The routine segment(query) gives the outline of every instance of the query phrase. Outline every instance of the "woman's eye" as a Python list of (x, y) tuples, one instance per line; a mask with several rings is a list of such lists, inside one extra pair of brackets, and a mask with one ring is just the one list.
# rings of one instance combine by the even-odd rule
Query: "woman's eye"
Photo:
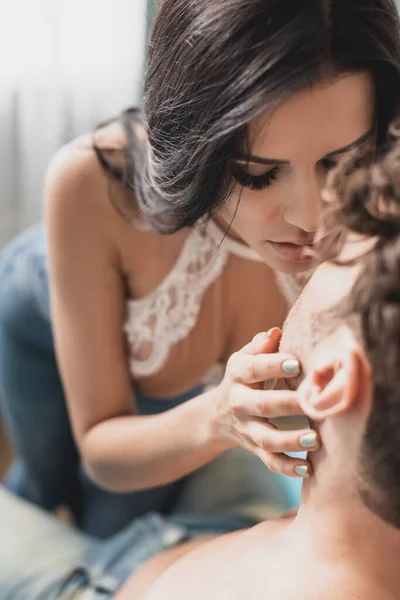
[(279, 173), (280, 169), (279, 167), (275, 167), (264, 174), (260, 175), (253, 175), (247, 172), (236, 166), (233, 171), (233, 174), (237, 182), (242, 186), (248, 188), (252, 190), (261, 190), (266, 188), (271, 185), (272, 181), (276, 179)]
[(337, 166), (337, 162), (331, 159), (327, 159), (327, 158), (321, 160), (321, 163), (324, 169), (328, 171), (331, 170)]

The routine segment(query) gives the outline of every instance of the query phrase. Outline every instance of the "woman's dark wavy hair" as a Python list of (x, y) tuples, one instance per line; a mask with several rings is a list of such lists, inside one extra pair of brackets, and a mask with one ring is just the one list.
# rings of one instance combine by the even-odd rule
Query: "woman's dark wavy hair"
[[(133, 109), (123, 115), (127, 138), (123, 167), (117, 166), (97, 147), (98, 157), (109, 174), (133, 190), (140, 211), (155, 229), (168, 233), (195, 224), (201, 217), (209, 217), (227, 198), (232, 188), (231, 158), (238, 149), (248, 150), (247, 123), (265, 111), (273, 110), (297, 91), (337, 74), (367, 69), (375, 79), (377, 107), (376, 119), (378, 140), (383, 140), (389, 122), (394, 117), (400, 94), (400, 32), (398, 16), (394, 0), (163, 0), (154, 23), (149, 44), (143, 111)], [(149, 138), (145, 141), (135, 135), (135, 123), (143, 125)]]
[(373, 373), (373, 399), (372, 408), (368, 418), (359, 459), (359, 492), (366, 505), (382, 518), (400, 529), (400, 380), (399, 376), (400, 360), (400, 120), (390, 125), (388, 142), (384, 151), (377, 155), (373, 146), (357, 154), (331, 174), (325, 196), (330, 199), (329, 220), (339, 222), (345, 229), (377, 240), (373, 248), (364, 255), (352, 261), (361, 263), (361, 271), (350, 295), (342, 304), (337, 314), (341, 322), (346, 321), (359, 336), (368, 357)]

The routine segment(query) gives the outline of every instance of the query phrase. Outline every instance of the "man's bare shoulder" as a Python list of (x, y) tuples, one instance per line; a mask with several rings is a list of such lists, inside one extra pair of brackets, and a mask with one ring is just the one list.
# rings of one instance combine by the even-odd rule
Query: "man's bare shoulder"
[[(291, 520), (290, 518), (263, 523), (245, 531), (224, 535), (204, 544), (186, 555), (169, 568), (157, 581), (145, 597), (146, 600), (200, 600), (216, 598), (220, 600), (248, 600), (252, 598), (250, 590), (253, 586), (252, 579), (255, 573), (261, 574), (265, 573), (265, 550), (266, 538), (272, 549), (279, 543), (279, 539)], [(253, 598), (260, 598), (259, 594)]]
[(369, 600), (378, 596), (366, 592), (366, 587), (344, 566), (330, 564), (309, 548), (305, 548), (301, 540), (296, 539), (296, 534), (292, 525), (295, 519), (290, 517), (263, 523), (244, 532), (238, 532), (217, 538), (186, 554), (161, 575), (143, 600), (227, 600), (287, 600), (292, 597), (301, 600), (335, 600), (339, 597)]
[(369, 600), (382, 597), (380, 588), (362, 567), (357, 573), (345, 563), (328, 561), (310, 544), (307, 535), (298, 535), (295, 518), (289, 517), (260, 524), (248, 530), (222, 536), (201, 544), (199, 539), (191, 548), (178, 547), (179, 552), (169, 560), (165, 554), (159, 556), (162, 568), (157, 568), (157, 557), (153, 560), (151, 581), (147, 578), (145, 587), (136, 587), (135, 576), (126, 585), (118, 598), (137, 598), (141, 600), (224, 600), (286, 600), (293, 597), (299, 600), (335, 600), (339, 597)]

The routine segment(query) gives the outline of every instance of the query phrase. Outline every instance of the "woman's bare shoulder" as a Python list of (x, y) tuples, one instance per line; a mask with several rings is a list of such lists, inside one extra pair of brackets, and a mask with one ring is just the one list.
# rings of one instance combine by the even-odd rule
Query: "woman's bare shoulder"
[(114, 126), (110, 126), (97, 132), (93, 141), (93, 134), (86, 134), (74, 140), (59, 150), (52, 160), (48, 168), (45, 187), (45, 217), (47, 229), (54, 242), (54, 247), (59, 247), (61, 238), (67, 244), (99, 246), (120, 272), (136, 274), (141, 265), (140, 254), (154, 255), (155, 285), (158, 281), (157, 276), (161, 279), (174, 263), (188, 233), (184, 230), (166, 237), (153, 229), (145, 222), (144, 217), (139, 218), (138, 205), (133, 190), (124, 187), (107, 173), (100, 162), (94, 146), (110, 151), (123, 149), (124, 138), (121, 128)]
[(126, 202), (128, 193), (133, 207), (136, 201), (133, 190), (126, 190), (106, 172), (99, 159), (98, 149), (112, 154), (116, 160), (122, 160), (124, 144), (124, 137), (122, 129), (118, 124), (114, 124), (94, 133), (89, 133), (81, 136), (62, 147), (55, 155), (50, 162), (47, 170), (45, 184), (45, 213), (58, 215), (70, 224), (82, 224), (90, 221), (92, 228), (100, 228), (112, 234), (127, 226), (116, 206), (121, 196), (121, 202)]

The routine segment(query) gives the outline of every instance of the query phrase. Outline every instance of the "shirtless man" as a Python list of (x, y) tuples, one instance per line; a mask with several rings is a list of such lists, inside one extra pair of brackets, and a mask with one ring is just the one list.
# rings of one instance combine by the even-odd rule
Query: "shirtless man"
[[(263, 523), (243, 532), (236, 532), (205, 543), (181, 557), (155, 582), (145, 600), (255, 600), (261, 598), (272, 600), (336, 600), (340, 599), (393, 600), (400, 598), (400, 432), (400, 386), (398, 375), (400, 360), (400, 184), (399, 180), (400, 153), (398, 148), (386, 156), (381, 165), (371, 168), (354, 166), (346, 183), (337, 175), (336, 183), (343, 201), (340, 218), (352, 224), (353, 233), (349, 233), (340, 258), (360, 258), (352, 267), (328, 263), (321, 266), (304, 290), (286, 323), (281, 343), (282, 350), (299, 355), (306, 376), (299, 387), (299, 401), (302, 409), (317, 429), (322, 442), (321, 449), (311, 457), (315, 475), (304, 482), (302, 500), (297, 516)], [(120, 600), (139, 598), (135, 585), (147, 587), (158, 571), (176, 559), (175, 551), (158, 557), (137, 573), (116, 598)], [(361, 194), (371, 212), (358, 214), (354, 202)], [(359, 233), (382, 234), (377, 245), (373, 237), (361, 238)]]
[[(126, 539), (111, 540), (96, 549), (96, 556), (90, 558), (96, 569), (85, 569), (88, 554), (79, 540), (81, 558), (69, 540), (69, 556), (61, 556), (69, 533), (56, 530), (48, 515), (35, 515), (38, 551), (31, 543), (31, 556), (24, 562), (24, 579), (16, 581), (16, 593), (0, 596), (9, 599), (34, 599), (87, 600), (113, 598), (117, 600), (284, 600), (291, 598), (298, 600), (397, 600), (400, 596), (400, 433), (400, 385), (398, 377), (400, 357), (400, 154), (400, 144), (378, 164), (370, 169), (355, 161), (347, 178), (337, 175), (334, 185), (342, 204), (335, 216), (352, 229), (342, 250), (341, 259), (358, 258), (352, 265), (325, 264), (320, 267), (304, 290), (286, 323), (281, 343), (283, 350), (298, 355), (303, 365), (304, 380), (287, 382), (292, 386), (297, 383), (300, 406), (319, 433), (322, 448), (312, 454), (313, 476), (304, 481), (302, 500), (297, 515), (264, 522), (244, 531), (185, 542), (185, 526), (172, 527), (154, 514), (123, 535)], [(32, 530), (33, 508), (17, 506), (18, 500), (3, 498), (0, 489), (0, 568), (5, 580), (17, 579), (9, 559), (14, 541)], [(70, 578), (74, 590), (64, 583), (62, 592), (57, 595), (44, 592), (43, 574), (49, 577), (48, 590), (54, 590), (56, 573), (60, 582), (67, 570), (76, 567)], [(132, 561), (132, 553), (144, 563), (120, 590), (109, 575), (111, 569), (115, 575), (124, 568), (130, 574), (141, 561)], [(50, 570), (51, 555), (42, 551), (49, 536), (52, 548), (58, 542), (58, 575), (54, 564)], [(43, 558), (40, 574), (30, 568), (41, 546)], [(12, 502), (19, 515), (19, 529), (9, 525)], [(32, 587), (33, 575), (42, 577), (41, 595)], [(143, 542), (143, 533), (148, 525), (153, 533)], [(158, 537), (169, 550), (157, 549)], [(153, 557), (143, 562), (144, 555)]]

